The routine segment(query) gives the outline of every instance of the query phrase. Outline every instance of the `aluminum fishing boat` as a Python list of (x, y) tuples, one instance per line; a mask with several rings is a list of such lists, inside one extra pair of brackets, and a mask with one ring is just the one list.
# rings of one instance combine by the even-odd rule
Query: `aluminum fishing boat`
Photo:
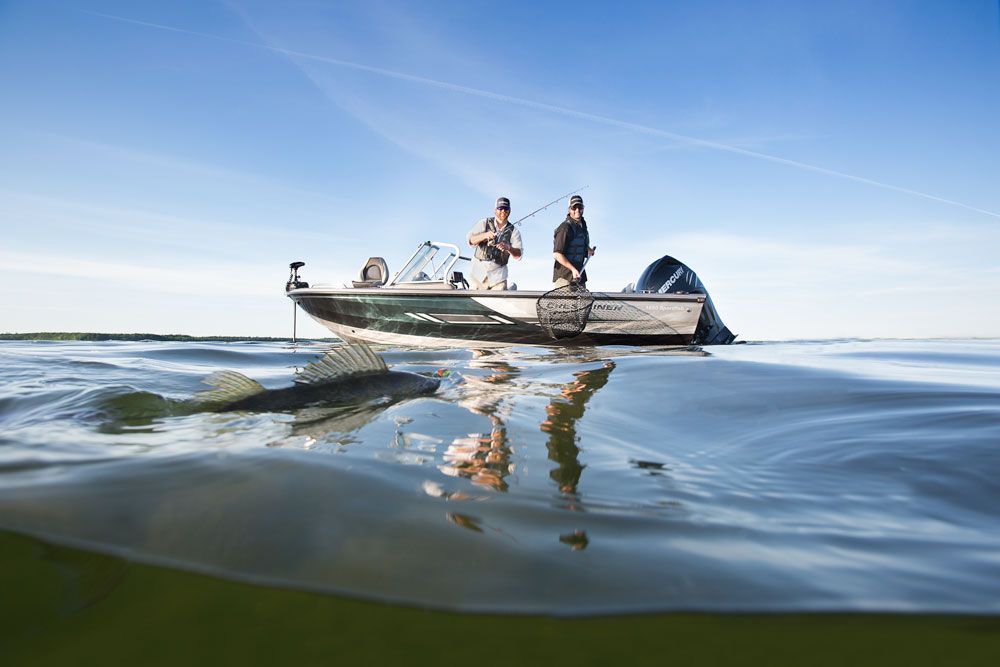
[[(420, 244), (403, 268), (390, 278), (383, 258), (371, 257), (361, 270), (360, 279), (342, 287), (317, 284), (312, 286), (298, 278), (302, 262), (293, 263), (285, 294), (310, 316), (343, 340), (396, 345), (464, 347), (477, 349), (518, 345), (543, 346), (644, 345), (684, 345), (732, 341), (720, 335), (718, 331), (704, 331), (705, 307), (712, 304), (706, 293), (670, 293), (653, 290), (635, 290), (616, 293), (593, 293), (587, 316), (576, 331), (556, 333), (547, 323), (545, 308), (551, 292), (520, 290), (492, 291), (470, 289), (463, 275), (471, 259), (462, 256), (457, 245), (430, 241)], [(679, 282), (675, 274), (671, 287)], [(717, 339), (706, 340), (706, 333)]]

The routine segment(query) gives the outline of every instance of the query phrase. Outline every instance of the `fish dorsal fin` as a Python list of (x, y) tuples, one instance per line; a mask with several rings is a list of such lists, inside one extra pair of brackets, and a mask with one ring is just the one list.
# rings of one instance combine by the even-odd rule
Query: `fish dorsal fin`
[(388, 369), (384, 361), (365, 344), (351, 344), (338, 347), (325, 353), (323, 357), (307, 365), (298, 375), (294, 381), (299, 384), (320, 385), (358, 375), (388, 372)]
[(265, 391), (264, 387), (258, 382), (240, 373), (233, 371), (220, 371), (213, 373), (204, 379), (203, 383), (210, 385), (212, 389), (201, 392), (195, 395), (194, 400), (200, 403), (231, 403)]

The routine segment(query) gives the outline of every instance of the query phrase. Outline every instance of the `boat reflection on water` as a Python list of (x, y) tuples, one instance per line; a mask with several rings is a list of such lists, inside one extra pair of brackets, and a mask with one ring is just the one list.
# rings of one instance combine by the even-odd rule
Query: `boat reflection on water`
[[(489, 432), (480, 432), (454, 438), (443, 454), (439, 470), (448, 476), (465, 478), (476, 486), (502, 492), (510, 490), (507, 478), (517, 470), (505, 420), (510, 416), (511, 400), (523, 393), (516, 382), (520, 374), (519, 369), (487, 352), (475, 352), (468, 368), (486, 370), (486, 375), (467, 375), (463, 383), (463, 394), (457, 403), (475, 414), (487, 417), (491, 426)], [(578, 487), (585, 465), (581, 463), (577, 422), (584, 415), (588, 401), (608, 382), (611, 373), (616, 367), (615, 362), (605, 360), (599, 368), (574, 373), (574, 379), (560, 388), (547, 404), (545, 419), (538, 425), (541, 431), (548, 434), (546, 457), (557, 465), (548, 474), (556, 484), (561, 497), (571, 500), (566, 509), (579, 511)], [(574, 530), (559, 536), (558, 540), (574, 551), (585, 549), (590, 541), (584, 530)], [(479, 529), (467, 516), (448, 513), (449, 521), (473, 530)], [(470, 499), (463, 494), (451, 494), (450, 499)]]
[[(464, 377), (461, 394), (456, 402), (471, 412), (488, 418), (491, 426), (488, 432), (478, 432), (454, 438), (443, 454), (443, 462), (437, 467), (446, 475), (468, 479), (475, 485), (497, 491), (509, 491), (507, 478), (515, 472), (514, 453), (506, 424), (515, 400), (531, 391), (523, 382), (517, 383), (521, 370), (487, 351), (473, 351), (474, 358), (468, 364), (469, 369), (484, 369), (485, 375), (468, 374)], [(581, 463), (580, 435), (577, 431), (577, 423), (584, 415), (589, 401), (608, 381), (617, 364), (608, 356), (616, 356), (614, 351), (604, 350), (599, 355), (591, 351), (562, 355), (559, 361), (582, 363), (601, 363), (600, 367), (573, 373), (573, 380), (560, 387), (557, 395), (551, 397), (552, 386), (546, 387), (543, 394), (551, 396), (539, 428), (546, 436), (547, 459), (556, 464), (547, 474), (556, 485), (561, 499), (569, 502), (562, 507), (576, 511), (582, 510), (578, 489), (585, 464)], [(708, 356), (699, 347), (665, 350), (648, 350), (651, 354), (674, 356)], [(578, 548), (586, 545), (586, 540), (570, 536), (563, 541)]]
[[(471, 487), (448, 488), (443, 480), (425, 480), (422, 486), (425, 494), (451, 501), (488, 501), (490, 493), (517, 493), (519, 484), (526, 484), (523, 490), (530, 493), (532, 482), (518, 477), (517, 472), (526, 473), (529, 462), (539, 460), (543, 451), (515, 451), (518, 441), (512, 442), (507, 424), (516, 408), (531, 395), (547, 401), (542, 419), (535, 428), (545, 435), (545, 457), (550, 463), (547, 476), (555, 486), (555, 508), (575, 514), (586, 511), (579, 485), (587, 464), (581, 461), (584, 430), (579, 424), (597, 392), (607, 385), (617, 365), (614, 357), (644, 353), (674, 356), (706, 356), (699, 347), (662, 350), (573, 350), (545, 358), (547, 363), (597, 366), (572, 373), (572, 380), (561, 385), (541, 384), (522, 374), (522, 369), (508, 361), (508, 355), (491, 351), (472, 351), (472, 357), (453, 378), (452, 390), (438, 398), (461, 407), (487, 423), (476, 432), (420, 435), (402, 427), (412, 420), (398, 416), (394, 442), (407, 451), (420, 436), (428, 443), (420, 453), (390, 460), (434, 466), (443, 476), (467, 481)], [(293, 436), (307, 436), (306, 449), (336, 447), (356, 443), (357, 433), (392, 404), (376, 403), (345, 409), (318, 409), (297, 413), (292, 428)], [(444, 515), (451, 524), (476, 532), (504, 533), (498, 526), (486, 523), (477, 515), (451, 510)], [(558, 541), (573, 551), (585, 550), (592, 541), (585, 530), (572, 524), (558, 534)], [(630, 461), (634, 467), (660, 475), (662, 466), (654, 462)]]

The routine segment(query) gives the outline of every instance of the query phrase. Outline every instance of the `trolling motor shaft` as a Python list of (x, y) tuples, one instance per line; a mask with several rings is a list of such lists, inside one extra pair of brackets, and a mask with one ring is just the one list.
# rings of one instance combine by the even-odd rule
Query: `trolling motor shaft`
[[(308, 288), (310, 284), (301, 280), (298, 274), (298, 270), (306, 264), (300, 260), (289, 264), (290, 271), (290, 275), (285, 287), (286, 292), (300, 288)], [(297, 311), (294, 299), (292, 303), (293, 315), (293, 330), (292, 343), (297, 342)]]

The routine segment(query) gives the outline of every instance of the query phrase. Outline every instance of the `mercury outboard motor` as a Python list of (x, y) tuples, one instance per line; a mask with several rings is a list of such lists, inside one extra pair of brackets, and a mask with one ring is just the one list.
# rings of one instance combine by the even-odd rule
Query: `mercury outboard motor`
[(665, 256), (647, 266), (634, 287), (637, 292), (692, 294), (705, 294), (705, 301), (694, 336), (692, 343), (700, 345), (731, 344), (736, 336), (723, 323), (716, 310), (707, 290), (693, 270), (678, 260), (670, 256)]

